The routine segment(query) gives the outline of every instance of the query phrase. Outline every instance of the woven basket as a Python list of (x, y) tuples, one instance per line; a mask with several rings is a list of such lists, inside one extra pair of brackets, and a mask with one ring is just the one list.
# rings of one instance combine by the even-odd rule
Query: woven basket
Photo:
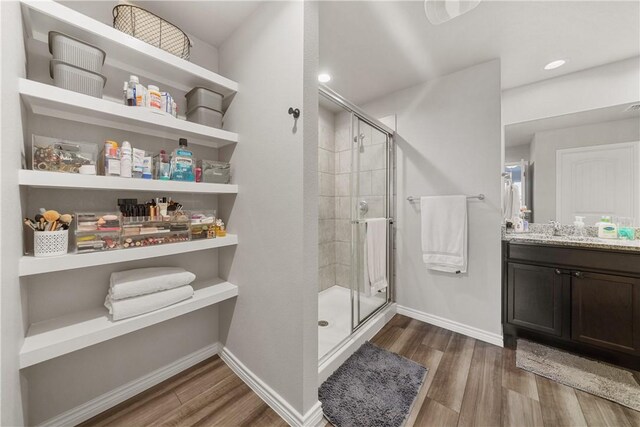
[(114, 6), (113, 11), (114, 20), (113, 23), (114, 28), (186, 60), (189, 60), (191, 43), (188, 37), (184, 32), (174, 25), (160, 17), (142, 8), (136, 6), (125, 4)]
[(34, 231), (34, 255), (37, 257), (44, 257), (64, 255), (68, 253), (68, 230), (61, 230), (57, 231)]

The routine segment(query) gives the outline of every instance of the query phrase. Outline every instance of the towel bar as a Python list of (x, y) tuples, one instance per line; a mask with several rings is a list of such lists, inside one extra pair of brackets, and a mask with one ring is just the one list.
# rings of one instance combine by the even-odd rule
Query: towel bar
[[(485, 195), (483, 194), (477, 194), (479, 195), (471, 196), (466, 196), (467, 199), (476, 199), (483, 200), (485, 199)], [(408, 196), (407, 199), (407, 201), (411, 202), (418, 201), (421, 199), (418, 197), (412, 196)]]

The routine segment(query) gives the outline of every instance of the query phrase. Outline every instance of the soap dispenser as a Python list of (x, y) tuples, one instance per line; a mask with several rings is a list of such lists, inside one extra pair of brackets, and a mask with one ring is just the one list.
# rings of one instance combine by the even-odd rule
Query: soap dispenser
[(574, 227), (575, 227), (574, 232), (574, 237), (578, 239), (584, 239), (586, 236), (585, 225), (584, 221), (585, 217), (581, 216), (575, 216)]
[(607, 216), (603, 216), (598, 224), (597, 222), (598, 230), (598, 237), (605, 239), (617, 239), (618, 235), (617, 228), (616, 224), (612, 223), (611, 217)]

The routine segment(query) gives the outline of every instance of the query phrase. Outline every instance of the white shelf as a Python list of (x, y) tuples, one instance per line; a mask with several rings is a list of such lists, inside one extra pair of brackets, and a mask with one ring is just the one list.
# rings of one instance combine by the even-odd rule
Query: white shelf
[(124, 130), (169, 139), (187, 138), (189, 143), (216, 148), (237, 142), (239, 136), (235, 133), (190, 122), (162, 114), (155, 113), (148, 109), (140, 107), (130, 107), (110, 101), (67, 90), (50, 85), (26, 79), (18, 79), (19, 92), (25, 103), (31, 110), (35, 114)]
[(19, 356), (21, 369), (100, 343), (132, 332), (232, 298), (238, 296), (238, 287), (228, 282), (218, 279), (195, 285), (195, 295), (190, 299), (156, 311), (131, 318), (113, 322), (109, 318), (108, 312), (104, 307), (100, 307), (78, 313), (74, 313), (50, 320), (32, 324), (29, 328)]
[(217, 194), (238, 194), (238, 185), (169, 181), (140, 179), (90, 175), (85, 175), (27, 170), (19, 170), (19, 185), (37, 188), (53, 188), (87, 190), (85, 189), (102, 190), (135, 191), (154, 191), (186, 193)]
[(239, 89), (237, 83), (220, 75), (146, 43), (76, 11), (51, 0), (22, 0), (23, 15), (27, 37), (42, 45), (48, 44), (48, 31), (58, 31), (84, 41), (100, 48), (106, 52), (105, 70), (116, 69), (128, 74), (134, 74), (156, 82), (173, 94), (172, 88), (184, 93), (195, 87), (206, 87), (228, 97)]
[(22, 256), (19, 263), (19, 273), (21, 277), (26, 276), (96, 266), (159, 257), (236, 245), (238, 241), (237, 235), (227, 234), (227, 236), (210, 239), (193, 240), (188, 242), (172, 243), (163, 245), (124, 249), (78, 254), (70, 253), (66, 255), (49, 257)]

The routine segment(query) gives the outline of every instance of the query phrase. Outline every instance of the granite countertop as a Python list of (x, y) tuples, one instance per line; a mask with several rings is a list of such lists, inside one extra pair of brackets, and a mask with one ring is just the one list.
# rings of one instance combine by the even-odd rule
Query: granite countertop
[(593, 248), (609, 250), (619, 250), (640, 252), (640, 240), (628, 240), (602, 239), (595, 237), (589, 237), (579, 238), (569, 235), (554, 236), (542, 233), (529, 232), (525, 233), (505, 232), (502, 240), (514, 242), (541, 244), (558, 246)]

